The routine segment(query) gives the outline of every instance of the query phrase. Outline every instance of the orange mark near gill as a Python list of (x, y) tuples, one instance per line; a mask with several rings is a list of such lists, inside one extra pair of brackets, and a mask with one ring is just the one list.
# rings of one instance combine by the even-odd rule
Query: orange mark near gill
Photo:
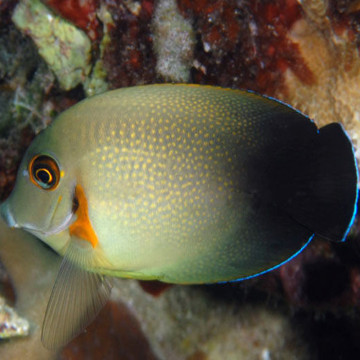
[(99, 241), (90, 221), (88, 211), (88, 205), (86, 197), (83, 189), (81, 185), (77, 185), (75, 189), (75, 195), (77, 199), (78, 203), (78, 208), (76, 211), (77, 218), (75, 222), (70, 225), (69, 229), (70, 235), (74, 235), (78, 237), (91, 243), (94, 249)]

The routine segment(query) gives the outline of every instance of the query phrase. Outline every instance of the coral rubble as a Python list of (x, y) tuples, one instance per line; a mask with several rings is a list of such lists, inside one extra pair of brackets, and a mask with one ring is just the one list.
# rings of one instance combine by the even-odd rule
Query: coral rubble
[(24, 336), (28, 335), (29, 331), (29, 324), (27, 320), (23, 318), (19, 317), (19, 316), (13, 308), (7, 305), (5, 299), (0, 296), (0, 339), (4, 339), (9, 338), (16, 336)]

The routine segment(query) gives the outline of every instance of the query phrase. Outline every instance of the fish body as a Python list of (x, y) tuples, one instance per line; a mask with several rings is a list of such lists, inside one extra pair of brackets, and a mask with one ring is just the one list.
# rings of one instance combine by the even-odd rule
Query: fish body
[[(315, 234), (336, 241), (344, 239), (354, 218), (357, 196), (357, 169), (351, 144), (340, 124), (331, 124), (320, 129), (307, 117), (282, 103), (249, 92), (206, 86), (182, 85), (150, 85), (116, 90), (82, 101), (63, 113), (42, 133), (35, 138), (21, 163), (14, 191), (0, 210), (9, 225), (23, 228), (34, 234), (65, 258), (51, 299), (64, 298), (68, 290), (62, 275), (84, 282), (87, 276), (94, 277), (96, 283), (104, 285), (104, 299), (97, 302), (98, 308), (106, 299), (109, 287), (103, 283), (106, 275), (158, 280), (174, 283), (207, 283), (240, 279), (262, 273), (281, 264), (299, 252)], [(65, 325), (61, 337), (44, 335), (48, 347), (55, 347), (72, 337)], [(59, 318), (54, 301), (50, 299), (48, 315), (44, 325), (47, 332)], [(95, 298), (99, 287), (94, 287), (87, 298)]]

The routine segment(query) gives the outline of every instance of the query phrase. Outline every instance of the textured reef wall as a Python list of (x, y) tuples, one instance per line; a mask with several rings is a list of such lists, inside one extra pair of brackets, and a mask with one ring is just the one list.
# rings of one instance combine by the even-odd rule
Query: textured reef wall
[[(191, 82), (249, 89), (281, 99), (312, 117), (318, 125), (340, 120), (353, 141), (360, 160), (360, 58), (360, 3), (356, 0), (196, 0), (0, 0), (0, 200), (5, 199), (13, 186), (19, 161), (34, 135), (47, 126), (57, 114), (83, 98), (113, 88), (156, 82)], [(110, 302), (87, 331), (58, 354), (49, 353), (40, 346), (40, 327), (49, 289), (60, 259), (31, 236), (8, 230), (0, 222), (1, 295), (30, 326), (30, 335), (0, 341), (0, 357), (6, 359), (200, 359), (316, 359), (353, 358), (360, 356), (359, 336), (360, 274), (359, 248), (360, 234), (356, 222), (346, 243), (335, 245), (317, 239), (302, 253), (290, 263), (271, 273), (242, 283), (192, 287), (174, 286), (167, 289), (154, 283), (144, 284), (129, 280), (118, 280)], [(0, 333), (4, 338), (16, 321), (7, 318), (5, 309), (0, 318)]]

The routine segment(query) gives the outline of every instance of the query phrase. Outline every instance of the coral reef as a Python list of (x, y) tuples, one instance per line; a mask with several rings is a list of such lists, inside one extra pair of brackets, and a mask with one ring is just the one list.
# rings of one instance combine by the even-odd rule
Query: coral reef
[(52, 87), (54, 77), (38, 54), (31, 40), (25, 37), (10, 23), (6, 24), (5, 20), (0, 25), (0, 104), (1, 108), (0, 117), (0, 196), (3, 197), (10, 192), (15, 179), (16, 169), (24, 151), (32, 139), (34, 134), (46, 127), (50, 122), (54, 107), (52, 102), (47, 100), (47, 95)]
[[(359, 11), (350, 7), (357, 2), (342, 2), (342, 7), (334, 2), (327, 2), (319, 0), (303, 1), (304, 18), (295, 24), (288, 35), (298, 46), (300, 52), (311, 72), (316, 75), (315, 80), (312, 84), (307, 84), (301, 81), (290, 72), (285, 73), (285, 82), (289, 94), (277, 93), (278, 96), (312, 117), (320, 125), (335, 121), (339, 121), (343, 123), (357, 150), (360, 145), (359, 133), (360, 129), (359, 125), (360, 111), (358, 100), (360, 93), (360, 89), (358, 85), (360, 78), (359, 43), (360, 21)], [(360, 158), (359, 149), (356, 154), (358, 161)]]
[(154, 82), (156, 75), (156, 60), (153, 48), (151, 29), (151, 20), (153, 15), (154, 5), (154, 0), (145, 0), (140, 2), (134, 1), (115, 2), (110, 0), (105, 0), (105, 4), (112, 17), (113, 25), (110, 25), (109, 34), (110, 41), (108, 45), (104, 50), (103, 60), (104, 68), (108, 75), (107, 77), (109, 88), (114, 88)]
[(28, 335), (29, 331), (29, 324), (27, 320), (22, 318), (16, 313), (14, 309), (7, 305), (4, 298), (0, 297), (0, 339), (4, 339), (9, 338), (16, 336), (24, 336)]
[(77, 0), (46, 0), (45, 3), (51, 8), (78, 27), (86, 32), (90, 39), (94, 41), (100, 36), (101, 32), (100, 24), (96, 14), (97, 9), (99, 5), (99, 0), (89, 0), (85, 1)]
[[(228, 0), (126, 0), (122, 1), (104, 0), (43, 0), (2, 0), (0, 6), (0, 198), (4, 199), (12, 188), (20, 158), (34, 135), (50, 123), (54, 115), (86, 96), (101, 92), (107, 89), (159, 81), (185, 81), (249, 89), (282, 99), (309, 115), (320, 125), (340, 120), (351, 136), (360, 159), (359, 85), (360, 9), (358, 0), (335, 1), (315, 0)], [(110, 302), (87, 332), (76, 339), (59, 354), (48, 353), (40, 344), (40, 329), (49, 291), (59, 262), (58, 257), (28, 234), (7, 229), (0, 221), (0, 257), (9, 276), (1, 277), (2, 293), (10, 304), (15, 292), (14, 307), (18, 315), (27, 319), (30, 325), (29, 336), (1, 341), (0, 358), (61, 359), (222, 359), (226, 353), (226, 359), (311, 359), (356, 358), (360, 353), (357, 338), (359, 334), (360, 279), (359, 252), (360, 226), (356, 221), (347, 242), (335, 245), (317, 238), (307, 249), (285, 266), (264, 276), (241, 283), (196, 287), (174, 286), (169, 288), (127, 280), (118, 280)]]
[[(119, 280), (111, 298), (117, 301), (121, 299), (132, 308), (137, 317), (141, 320), (142, 326), (158, 359), (197, 359), (201, 355), (204, 359), (213, 360), (224, 359), (224, 353), (227, 359), (259, 359), (267, 353), (270, 358), (285, 359), (293, 358), (302, 359), (309, 359), (306, 347), (286, 316), (270, 306), (264, 308), (261, 303), (249, 303), (239, 301), (239, 297), (246, 298), (239, 288), (233, 287), (235, 293), (227, 301), (221, 293), (222, 285), (214, 291), (220, 290), (218, 297), (205, 287), (173, 286), (158, 298), (142, 293), (138, 283)], [(298, 351), (302, 348), (301, 355)]]
[(90, 56), (91, 44), (89, 38), (81, 31), (67, 22), (56, 16), (38, 0), (29, 0), (20, 2), (15, 9), (12, 18), (17, 27), (32, 37), (38, 48), (39, 53), (54, 72), (60, 84), (64, 90), (69, 90), (85, 80), (90, 71)]
[(293, 25), (301, 16), (301, 7), (295, 0), (263, 1), (230, 1), (225, 4), (222, 0), (212, 1), (204, 0), (200, 1), (178, 0), (179, 7), (182, 13), (193, 22), (201, 41), (196, 47), (194, 57), (196, 64), (193, 76), (195, 82), (217, 84), (224, 86), (250, 89), (273, 96), (275, 89), (284, 89), (284, 73), (289, 67), (303, 81), (310, 84), (313, 80), (313, 75), (309, 70), (295, 44), (287, 38), (287, 34)]
[(188, 82), (190, 79), (190, 69), (192, 65), (194, 45), (195, 45), (195, 37), (193, 29), (189, 21), (185, 20), (178, 12), (176, 0), (161, 0), (157, 2), (153, 18), (154, 47), (157, 58), (156, 70), (158, 75), (167, 82)]
[[(225, 6), (223, 1), (197, 1), (177, 0), (183, 14), (194, 23), (201, 42), (197, 44), (194, 56), (194, 67), (193, 78), (195, 82), (217, 84), (225, 86), (245, 88), (282, 99), (312, 117), (320, 125), (339, 120), (344, 124), (357, 148), (359, 148), (359, 109), (357, 102), (359, 95), (359, 54), (358, 50), (360, 23), (359, 9), (356, 1), (330, 2), (319, 0), (297, 1), (293, 0), (228, 2)], [(360, 154), (356, 153), (359, 160)]]

